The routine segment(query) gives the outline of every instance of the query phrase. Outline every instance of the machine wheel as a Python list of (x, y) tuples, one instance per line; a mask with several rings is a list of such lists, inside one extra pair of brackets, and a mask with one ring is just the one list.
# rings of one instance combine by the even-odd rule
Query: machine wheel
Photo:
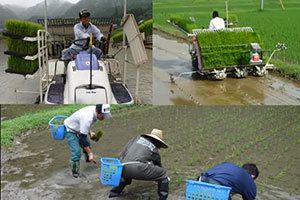
[(254, 74), (260, 77), (262, 77), (266, 75), (267, 73), (268, 75), (268, 72), (266, 68), (265, 67), (261, 67), (255, 66), (254, 70)]
[(226, 68), (222, 70), (215, 70), (214, 68), (213, 73), (213, 79), (216, 80), (222, 80), (226, 78), (227, 76), (226, 72)]
[(245, 69), (247, 68), (238, 69), (240, 68), (235, 67), (235, 69), (234, 73), (235, 77), (240, 78), (245, 78), (248, 74), (247, 70)]

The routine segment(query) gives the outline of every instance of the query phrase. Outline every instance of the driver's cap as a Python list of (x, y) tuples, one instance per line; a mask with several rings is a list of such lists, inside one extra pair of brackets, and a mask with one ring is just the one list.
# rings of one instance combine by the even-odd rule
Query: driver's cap
[(86, 9), (81, 9), (83, 10), (80, 10), (79, 14), (79, 18), (81, 18), (85, 16), (85, 17), (89, 17), (90, 16), (90, 12)]

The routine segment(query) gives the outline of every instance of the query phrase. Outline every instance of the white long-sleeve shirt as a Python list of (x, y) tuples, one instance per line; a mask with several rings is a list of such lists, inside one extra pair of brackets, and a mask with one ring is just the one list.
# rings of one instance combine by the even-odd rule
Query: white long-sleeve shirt
[(82, 134), (88, 135), (88, 134), (93, 123), (94, 123), (97, 121), (96, 110), (96, 106), (88, 106), (83, 108), (82, 108), (77, 111), (74, 113), (69, 117), (64, 120), (64, 124), (66, 127), (68, 132), (69, 131), (74, 132), (74, 131), (79, 132)]
[[(90, 35), (91, 32), (95, 38), (99, 41), (100, 41), (103, 36), (103, 35), (99, 29), (94, 25), (91, 22), (90, 24), (86, 29), (81, 22), (76, 24), (75, 24), (74, 28), (75, 40), (80, 39), (88, 38)], [(71, 48), (76, 49), (81, 48), (74, 44), (72, 44)], [(77, 43), (80, 44), (80, 42)]]
[(218, 17), (213, 18), (210, 22), (209, 27), (209, 29), (215, 30), (222, 29), (226, 28), (225, 27), (225, 23), (223, 19)]

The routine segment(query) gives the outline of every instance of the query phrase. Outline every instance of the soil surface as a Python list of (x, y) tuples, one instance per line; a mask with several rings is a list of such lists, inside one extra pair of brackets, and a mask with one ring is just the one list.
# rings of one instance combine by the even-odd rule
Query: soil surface
[[(223, 161), (229, 161), (239, 164), (247, 162), (253, 162), (257, 164), (260, 170), (260, 175), (256, 182), (258, 186), (258, 199), (264, 200), (269, 199), (300, 199), (300, 194), (299, 169), (299, 158), (300, 108), (296, 106), (279, 106), (257, 107), (250, 106), (218, 107), (168, 106), (143, 106), (113, 113), (113, 119), (96, 123), (92, 130), (96, 131), (100, 129), (104, 131), (104, 135), (98, 143), (92, 142), (92, 150), (96, 155), (97, 159), (104, 156), (117, 157), (122, 149), (131, 138), (142, 133), (148, 133), (154, 128), (159, 128), (165, 131), (165, 140), (169, 145), (169, 149), (161, 149), (162, 162), (171, 179), (170, 186), (170, 199), (185, 199), (185, 180), (195, 178), (206, 169)], [(110, 188), (102, 186), (99, 182), (99, 175), (100, 165), (85, 163), (82, 157), (80, 170), (81, 174), (79, 178), (73, 178), (69, 166), (69, 159), (70, 155), (66, 141), (54, 141), (51, 137), (47, 125), (37, 129), (28, 131), (15, 139), (13, 147), (9, 148), (1, 148), (1, 199), (102, 199), (107, 199)], [(155, 182), (134, 181), (131, 185), (126, 187), (123, 196), (116, 199), (157, 199), (156, 190), (157, 186)], [(237, 197), (233, 199), (241, 199)]]
[(279, 77), (278, 75), (271, 73), (264, 77), (247, 76), (246, 78), (242, 79), (227, 78), (222, 81), (200, 80), (194, 76), (186, 75), (175, 80), (175, 84), (170, 82), (170, 74), (177, 75), (183, 72), (192, 72), (191, 58), (189, 54), (189, 46), (186, 40), (170, 36), (161, 32), (157, 32), (153, 36), (154, 40), (153, 59), (153, 104), (160, 105), (181, 104), (214, 105), (296, 105), (300, 105), (300, 83), (298, 82)]

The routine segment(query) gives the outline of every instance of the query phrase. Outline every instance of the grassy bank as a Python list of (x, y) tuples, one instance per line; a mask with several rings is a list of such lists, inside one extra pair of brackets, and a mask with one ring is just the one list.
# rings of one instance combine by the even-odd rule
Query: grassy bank
[(283, 62), (279, 60), (273, 60), (273, 62), (272, 62), (276, 67), (276, 71), (280, 74), (285, 77), (290, 78), (297, 81), (300, 81), (300, 65), (292, 64), (288, 64)]
[[(43, 109), (27, 113), (21, 116), (11, 119), (1, 121), (1, 145), (7, 146), (11, 145), (15, 135), (16, 136), (19, 135), (26, 131), (31, 129), (35, 129), (42, 126), (48, 125), (49, 120), (56, 115), (64, 115), (68, 116), (77, 110), (87, 105), (65, 105), (63, 106), (51, 106), (51, 108)], [(141, 106), (143, 105), (137, 106), (128, 106), (112, 105), (112, 112), (124, 109), (130, 109)], [(15, 106), (18, 107), (18, 105)]]
[[(260, 6), (258, 1), (245, 1), (233, 0), (229, 2), (229, 15), (237, 15), (238, 21), (237, 26), (250, 26), (260, 35), (263, 42), (265, 51), (272, 51), (278, 42), (285, 43), (288, 48), (283, 57), (279, 56), (277, 59), (284, 61), (288, 69), (297, 73), (296, 76), (300, 76), (299, 72), (300, 64), (300, 59), (299, 55), (300, 51), (300, 43), (296, 41), (300, 38), (300, 27), (298, 24), (300, 17), (299, 13), (300, 9), (300, 1), (295, 0), (285, 1), (284, 0), (285, 10), (281, 9), (280, 4), (276, 1), (265, 1), (265, 11), (259, 11)], [(195, 19), (195, 23), (198, 28), (207, 28), (211, 17), (212, 10), (218, 10), (221, 17), (225, 17), (225, 0), (215, 0), (213, 3), (208, 0), (184, 0), (180, 1), (164, 0), (153, 0), (153, 10), (154, 28), (180, 36), (185, 35), (167, 22), (167, 20), (177, 15), (187, 20), (191, 17)], [(279, 66), (279, 72), (282, 73), (282, 66)]]

